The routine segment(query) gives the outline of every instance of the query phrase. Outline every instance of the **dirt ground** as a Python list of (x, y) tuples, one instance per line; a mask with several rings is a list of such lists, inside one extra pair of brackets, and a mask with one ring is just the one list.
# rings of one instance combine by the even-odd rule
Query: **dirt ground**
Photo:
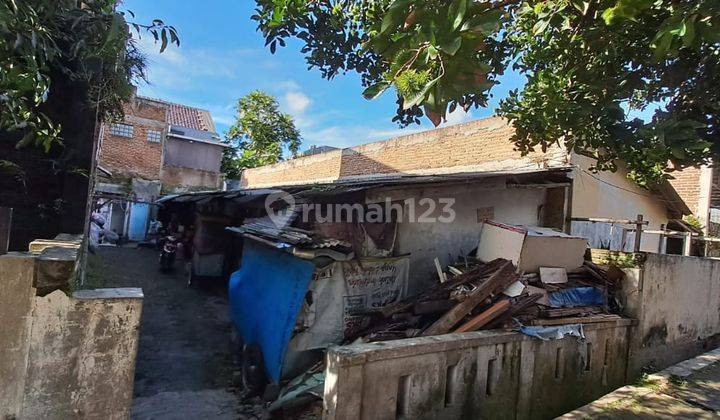
[(97, 254), (89, 257), (88, 282), (90, 287), (142, 287), (144, 296), (135, 378), (133, 419), (228, 419), (265, 417), (255, 408), (241, 403), (242, 395), (240, 373), (229, 340), (230, 328), (226, 292), (223, 286), (186, 288), (183, 267), (178, 263), (173, 274), (159, 273), (156, 250), (102, 247)]

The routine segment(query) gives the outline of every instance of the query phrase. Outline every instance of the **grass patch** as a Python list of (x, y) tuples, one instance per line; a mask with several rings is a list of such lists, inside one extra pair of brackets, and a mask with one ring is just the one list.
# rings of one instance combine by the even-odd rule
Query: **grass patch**
[(114, 287), (117, 283), (114, 271), (103, 257), (96, 253), (97, 254), (88, 253), (87, 260), (85, 281), (83, 285), (78, 285), (77, 289), (93, 289)]
[(662, 392), (663, 386), (660, 382), (656, 381), (649, 380), (649, 376), (647, 373), (643, 373), (640, 377), (635, 384), (635, 386), (640, 387), (647, 388), (652, 390), (656, 392)]

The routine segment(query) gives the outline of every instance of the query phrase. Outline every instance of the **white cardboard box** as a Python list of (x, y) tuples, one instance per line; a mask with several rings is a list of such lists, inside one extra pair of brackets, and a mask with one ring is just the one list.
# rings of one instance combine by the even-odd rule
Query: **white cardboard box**
[(483, 223), (477, 253), (477, 258), (485, 262), (498, 258), (510, 259), (517, 267), (519, 272), (532, 273), (537, 273), (540, 267), (560, 267), (571, 270), (582, 266), (588, 239), (568, 235), (548, 228), (516, 226), (487, 220)]

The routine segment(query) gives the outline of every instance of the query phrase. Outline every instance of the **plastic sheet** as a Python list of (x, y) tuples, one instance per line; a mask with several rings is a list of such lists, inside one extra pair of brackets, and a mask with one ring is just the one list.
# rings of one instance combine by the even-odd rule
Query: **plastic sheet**
[(246, 344), (250, 345), (257, 344), (261, 350), (268, 377), (275, 383), (279, 382), (286, 352), (296, 320), (315, 268), (313, 263), (295, 257), (285, 252), (268, 247), (247, 239), (244, 246), (241, 269), (232, 274), (229, 283), (229, 293), (231, 317)]
[(584, 340), (585, 337), (582, 324), (571, 324), (567, 325), (543, 327), (537, 326), (523, 326), (520, 330), (523, 334), (546, 341), (552, 339), (561, 339), (567, 336), (574, 336)]
[(565, 289), (555, 292), (549, 294), (548, 298), (551, 307), (558, 308), (569, 308), (583, 306), (590, 306), (603, 305), (605, 301), (604, 293), (599, 289), (592, 287), (578, 287)]

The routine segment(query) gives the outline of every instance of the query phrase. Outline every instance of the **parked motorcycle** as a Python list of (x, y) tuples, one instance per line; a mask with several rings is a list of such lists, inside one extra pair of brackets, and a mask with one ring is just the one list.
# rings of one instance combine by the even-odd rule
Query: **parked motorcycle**
[(161, 272), (165, 273), (170, 272), (173, 268), (176, 257), (177, 249), (177, 242), (175, 236), (170, 236), (163, 238), (162, 242), (160, 255), (159, 259), (160, 267)]

